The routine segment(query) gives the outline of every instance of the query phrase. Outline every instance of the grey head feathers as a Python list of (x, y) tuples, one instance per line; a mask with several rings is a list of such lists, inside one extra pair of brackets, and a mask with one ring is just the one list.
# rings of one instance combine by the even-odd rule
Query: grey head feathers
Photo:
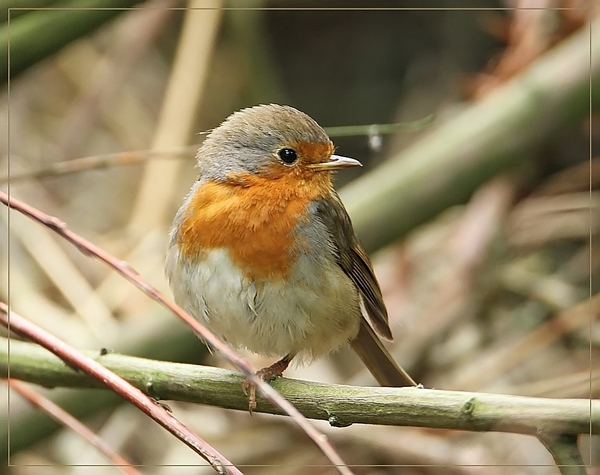
[(331, 142), (323, 129), (308, 115), (292, 107), (273, 104), (256, 106), (238, 111), (229, 116), (221, 125), (210, 132), (196, 154), (197, 166), (200, 171), (200, 179), (223, 181), (231, 174), (244, 173), (255, 173), (264, 167), (277, 162), (277, 152), (281, 149), (299, 142), (316, 144)]

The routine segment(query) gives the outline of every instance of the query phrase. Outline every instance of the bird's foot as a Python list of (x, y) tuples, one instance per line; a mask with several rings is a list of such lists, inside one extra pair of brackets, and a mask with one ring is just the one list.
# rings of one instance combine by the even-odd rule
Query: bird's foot
[[(266, 382), (270, 381), (282, 376), (284, 371), (287, 369), (292, 358), (290, 355), (286, 355), (285, 357), (271, 365), (256, 372), (256, 376)], [(256, 409), (256, 385), (251, 380), (247, 379), (243, 382), (242, 387), (244, 394), (248, 397), (249, 407), (249, 411), (252, 416), (253, 410)]]

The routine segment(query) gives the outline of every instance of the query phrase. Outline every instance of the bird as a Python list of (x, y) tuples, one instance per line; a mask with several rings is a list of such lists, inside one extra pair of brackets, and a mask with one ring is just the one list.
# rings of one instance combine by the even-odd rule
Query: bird
[[(332, 175), (335, 170), (361, 166), (358, 160), (334, 154), (334, 145), (322, 127), (308, 115), (290, 106), (266, 104), (243, 109), (232, 114), (206, 136), (196, 155), (199, 175), (175, 216), (170, 230), (165, 269), (175, 302), (232, 347), (277, 359), (275, 363), (256, 372), (264, 381), (280, 377), (292, 361), (306, 364), (349, 343), (381, 386), (416, 386), (415, 382), (387, 351), (381, 340), (392, 340), (387, 311), (370, 259), (357, 238), (347, 211), (333, 186)], [(250, 411), (256, 407), (255, 393), (250, 391)], [(245, 393), (250, 383), (245, 382)]]

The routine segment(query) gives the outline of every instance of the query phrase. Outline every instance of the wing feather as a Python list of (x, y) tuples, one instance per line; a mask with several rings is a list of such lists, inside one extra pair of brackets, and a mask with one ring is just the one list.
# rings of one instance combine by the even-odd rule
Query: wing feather
[(392, 341), (392, 336), (388, 321), (388, 314), (383, 299), (381, 290), (373, 271), (372, 265), (369, 258), (355, 235), (350, 219), (337, 193), (333, 191), (330, 197), (320, 200), (317, 205), (317, 215), (325, 225), (333, 240), (336, 250), (338, 263), (343, 270), (357, 287), (361, 296), (369, 320), (378, 335)]

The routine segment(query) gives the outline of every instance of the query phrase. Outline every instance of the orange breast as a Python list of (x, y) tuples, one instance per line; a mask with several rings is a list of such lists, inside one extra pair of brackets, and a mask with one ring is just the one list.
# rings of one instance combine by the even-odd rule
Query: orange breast
[(218, 248), (228, 248), (232, 260), (252, 279), (264, 277), (283, 278), (295, 262), (294, 256), (307, 244), (300, 238), (294, 238), (292, 232), (300, 220), (308, 219), (305, 208), (311, 201), (325, 197), (330, 193), (331, 185), (330, 173), (321, 173), (305, 176), (292, 174), (270, 179), (249, 174), (235, 177), (230, 183), (207, 182), (198, 188), (182, 217), (178, 237), (178, 244), (182, 255), (192, 259), (201, 259), (203, 251)]

